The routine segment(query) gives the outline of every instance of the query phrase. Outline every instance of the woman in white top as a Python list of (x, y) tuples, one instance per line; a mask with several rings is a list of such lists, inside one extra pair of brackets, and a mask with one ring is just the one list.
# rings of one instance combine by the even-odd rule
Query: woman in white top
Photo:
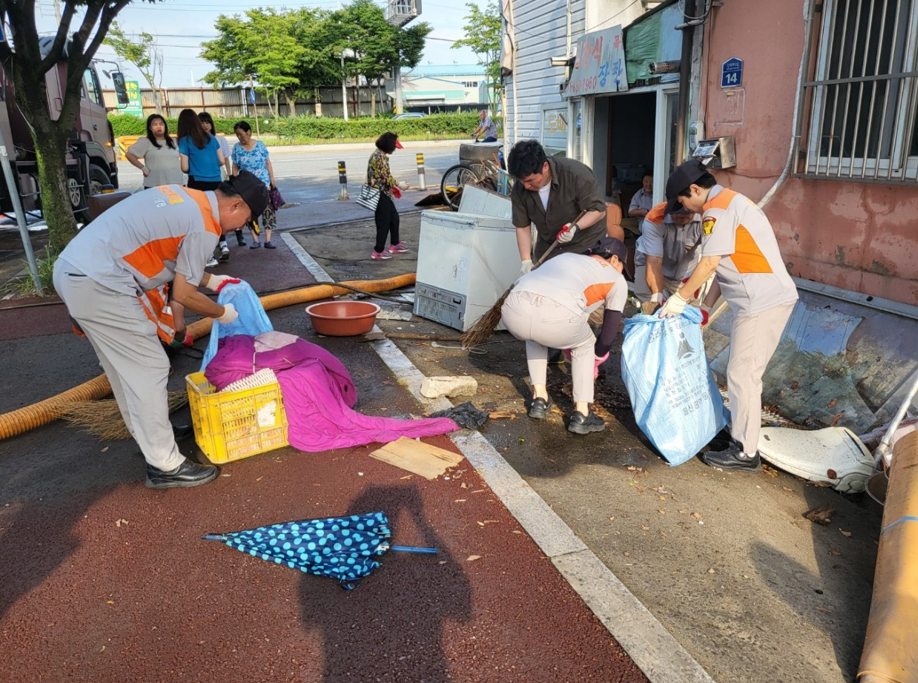
[(158, 114), (151, 114), (146, 120), (146, 137), (140, 138), (128, 148), (125, 155), (128, 162), (142, 171), (144, 175), (144, 189), (171, 184), (183, 185), (184, 181), (177, 144), (175, 140), (170, 136), (165, 118)]

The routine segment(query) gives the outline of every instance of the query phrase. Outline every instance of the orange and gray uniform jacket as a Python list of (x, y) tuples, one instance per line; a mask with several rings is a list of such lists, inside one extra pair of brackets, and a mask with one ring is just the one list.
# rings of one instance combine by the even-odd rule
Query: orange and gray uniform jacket
[(683, 226), (676, 225), (671, 216), (665, 213), (666, 202), (662, 202), (653, 207), (645, 217), (641, 227), (641, 235), (636, 244), (635, 257), (635, 267), (646, 266), (646, 256), (662, 258), (662, 276), (670, 280), (682, 280), (690, 275), (697, 265), (699, 258), (699, 246), (703, 236), (700, 216), (695, 214), (692, 221)]
[(798, 297), (797, 290), (783, 262), (772, 226), (762, 210), (747, 197), (716, 184), (709, 194), (702, 218), (702, 237), (701, 256), (721, 256), (716, 275), (723, 295), (737, 317), (753, 316), (771, 308), (796, 301)]
[(166, 288), (177, 272), (183, 275), (190, 285), (198, 286), (203, 278), (206, 262), (212, 254), (222, 230), (218, 222), (218, 205), (214, 193), (188, 189), (177, 185), (167, 185), (147, 190), (115, 205), (83, 229), (62, 252), (61, 257), (102, 286), (139, 299), (148, 315), (157, 325), (160, 337), (169, 342), (173, 336), (171, 315), (168, 311)]

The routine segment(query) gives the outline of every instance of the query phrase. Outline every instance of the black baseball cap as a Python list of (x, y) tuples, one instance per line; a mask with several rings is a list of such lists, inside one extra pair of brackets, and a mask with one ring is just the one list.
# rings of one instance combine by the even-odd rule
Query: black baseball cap
[(268, 204), (269, 198), (268, 187), (250, 171), (240, 170), (236, 176), (228, 181), (251, 210), (253, 219), (263, 214)]
[(665, 210), (667, 214), (677, 212), (682, 206), (678, 198), (679, 193), (685, 190), (703, 176), (710, 172), (700, 159), (691, 159), (678, 166), (667, 179), (666, 188), (667, 205)]
[(614, 255), (618, 257), (620, 261), (624, 263), (626, 261), (628, 250), (625, 244), (618, 239), (604, 236), (586, 252), (589, 255), (596, 255), (601, 257), (607, 259)]

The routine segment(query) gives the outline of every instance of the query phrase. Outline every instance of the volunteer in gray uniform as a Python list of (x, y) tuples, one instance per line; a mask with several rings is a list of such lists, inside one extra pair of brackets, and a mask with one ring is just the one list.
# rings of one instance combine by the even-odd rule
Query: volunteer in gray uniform
[(138, 296), (171, 281), (172, 299), (195, 312), (230, 324), (238, 316), (232, 304), (221, 306), (196, 289), (201, 284), (217, 293), (231, 276), (207, 274), (203, 268), (221, 236), (243, 226), (252, 215), (260, 215), (268, 203), (267, 187), (255, 176), (243, 170), (234, 180), (221, 183), (215, 191), (192, 190), (178, 185), (163, 185), (131, 196), (106, 211), (76, 235), (54, 264), (54, 285), (72, 317), (92, 345), (110, 383), (125, 424), (137, 442), (147, 463), (146, 485), (152, 488), (188, 487), (208, 483), (220, 473), (217, 467), (190, 462), (180, 454), (169, 418), (167, 391), (169, 361), (158, 337), (152, 316)]
[(678, 167), (667, 180), (666, 191), (669, 211), (681, 205), (688, 210), (702, 215), (702, 240), (700, 261), (686, 283), (667, 300), (660, 313), (661, 317), (680, 314), (693, 293), (714, 273), (723, 295), (734, 315), (727, 375), (731, 420), (730, 430), (733, 441), (725, 451), (708, 451), (702, 457), (707, 464), (724, 469), (760, 471), (761, 463), (757, 447), (761, 424), (762, 376), (798, 299), (797, 291), (782, 259), (773, 229), (763, 211), (745, 196), (719, 185), (699, 160), (691, 160)]
[[(604, 216), (607, 208), (592, 170), (576, 160), (557, 157), (547, 158), (541, 145), (536, 140), (522, 140), (513, 146), (508, 157), (508, 172), (517, 180), (511, 192), (512, 222), (515, 227), (521, 263), (520, 275), (524, 275), (532, 269), (534, 259), (538, 260), (557, 238), (559, 245), (552, 255), (568, 252), (583, 253), (605, 235)], [(531, 225), (536, 227), (537, 238), (533, 255)], [(576, 223), (572, 223), (583, 210), (587, 213)]]
[[(548, 347), (570, 350), (574, 408), (569, 420), (568, 431), (579, 434), (602, 431), (605, 424), (590, 408), (594, 395), (594, 383), (600, 366), (607, 358), (618, 331), (628, 292), (627, 284), (621, 273), (627, 253), (624, 243), (616, 239), (604, 237), (583, 254), (566, 253), (553, 258), (518, 281), (502, 307), (502, 319), (508, 330), (517, 338), (526, 342), (527, 361), (533, 393), (529, 416), (536, 419), (547, 419), (549, 404), (547, 380)], [(604, 309), (602, 327), (598, 341), (588, 322), (591, 313), (600, 307)]]
[(702, 232), (700, 215), (686, 211), (682, 207), (671, 213), (666, 213), (666, 201), (652, 207), (642, 223), (641, 236), (637, 241), (635, 253), (635, 275), (633, 291), (635, 297), (642, 305), (642, 311), (646, 314), (652, 314), (662, 303), (665, 291), (667, 296), (677, 291), (682, 286), (682, 280), (693, 272), (699, 260)]

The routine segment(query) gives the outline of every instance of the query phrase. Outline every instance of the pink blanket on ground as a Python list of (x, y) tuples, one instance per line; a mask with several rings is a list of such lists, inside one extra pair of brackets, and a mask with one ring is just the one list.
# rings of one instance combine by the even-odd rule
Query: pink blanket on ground
[(459, 429), (455, 422), (447, 418), (429, 418), (418, 420), (406, 420), (362, 415), (352, 409), (357, 400), (356, 391), (348, 371), (335, 356), (318, 346), (301, 339), (292, 344), (273, 351), (256, 352), (254, 337), (239, 335), (222, 339), (217, 353), (205, 371), (205, 378), (219, 390), (264, 368), (271, 368), (278, 376), (289, 426), (288, 439), (291, 445), (303, 451), (316, 452), (377, 442), (386, 443), (404, 436), (412, 438), (445, 434)]

